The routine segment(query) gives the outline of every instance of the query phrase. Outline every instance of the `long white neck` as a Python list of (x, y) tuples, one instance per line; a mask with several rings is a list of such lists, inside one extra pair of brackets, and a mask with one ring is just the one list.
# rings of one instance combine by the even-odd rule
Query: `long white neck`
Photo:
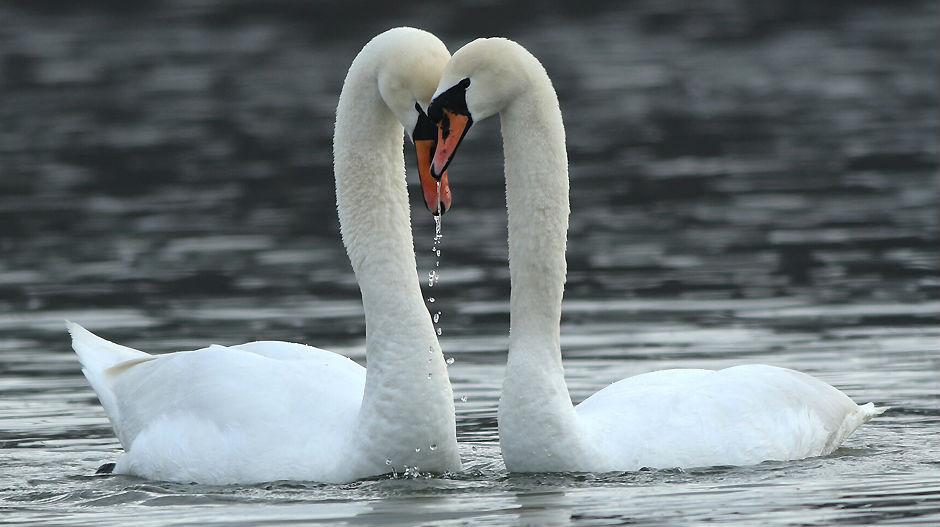
[(537, 61), (529, 74), (531, 86), (500, 113), (505, 156), (511, 284), (511, 319), (509, 357), (499, 410), (500, 442), (507, 469), (525, 472), (531, 463), (541, 471), (549, 467), (566, 470), (584, 450), (577, 420), (564, 379), (560, 346), (560, 313), (566, 273), (565, 251), (569, 212), (568, 189), (568, 169), (564, 129), (556, 95), (547, 75)]
[(380, 96), (376, 73), (378, 60), (369, 60), (361, 54), (350, 68), (338, 105), (334, 142), (334, 166), (338, 214), (344, 242), (362, 294), (366, 324), (367, 378), (355, 441), (366, 444), (361, 451), (374, 453), (373, 459), (349, 460), (365, 464), (367, 470), (390, 459), (389, 469), (404, 470), (405, 465), (440, 470), (428, 456), (450, 456), (450, 467), (459, 466), (456, 450), (453, 397), (443, 356), (428, 312), (423, 301), (417, 275), (403, 157), (403, 128)]

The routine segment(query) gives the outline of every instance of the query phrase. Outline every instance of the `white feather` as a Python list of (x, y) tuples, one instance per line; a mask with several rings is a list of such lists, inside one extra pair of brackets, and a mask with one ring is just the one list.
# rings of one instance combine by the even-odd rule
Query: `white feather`
[(338, 105), (334, 143), (337, 202), (343, 238), (361, 289), (366, 315), (366, 348), (368, 371), (345, 357), (321, 349), (285, 342), (254, 342), (230, 347), (214, 345), (194, 351), (151, 355), (101, 339), (74, 323), (67, 324), (84, 372), (100, 400), (125, 451), (116, 464), (115, 472), (155, 479), (221, 484), (258, 482), (284, 479), (342, 482), (410, 468), (434, 472), (459, 471), (452, 392), (437, 337), (420, 292), (411, 233), (403, 153), (403, 126), (413, 127), (418, 115), (413, 106), (418, 100), (426, 104), (450, 55), (442, 43), (428, 32), (399, 27), (375, 37), (362, 50), (350, 67)]
[(716, 372), (704, 370), (668, 370), (631, 377), (611, 385), (573, 407), (564, 378), (559, 337), (561, 306), (566, 272), (565, 251), (569, 210), (565, 133), (556, 95), (549, 78), (539, 61), (521, 46), (504, 38), (477, 39), (456, 52), (443, 73), (436, 93), (440, 95), (467, 77), (466, 107), (474, 121), (500, 114), (504, 145), (509, 233), (509, 259), (512, 288), (509, 356), (499, 409), (500, 446), (508, 470), (516, 472), (555, 471), (617, 471), (651, 467), (680, 467), (751, 464), (766, 460), (786, 460), (829, 454), (859, 426), (882, 411), (870, 404), (860, 407), (832, 386), (797, 371), (761, 365), (741, 366)]

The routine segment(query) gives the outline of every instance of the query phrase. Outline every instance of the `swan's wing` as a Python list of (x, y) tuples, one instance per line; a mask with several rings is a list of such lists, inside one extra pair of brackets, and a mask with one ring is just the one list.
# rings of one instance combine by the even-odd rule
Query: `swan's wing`
[(345, 359), (345, 361), (354, 362), (349, 359), (333, 352), (302, 344), (278, 341), (257, 341), (248, 343), (231, 346), (227, 348), (240, 350), (260, 355), (273, 360), (316, 360), (322, 354), (328, 354), (329, 358), (344, 362), (340, 359)]
[(714, 372), (703, 370), (667, 370), (625, 379), (598, 392), (576, 408), (587, 435), (617, 467), (659, 467), (751, 464), (770, 459), (793, 459), (828, 454), (859, 426), (879, 412), (870, 405), (860, 407), (839, 390), (811, 376), (788, 369), (759, 365), (747, 365)]
[[(90, 350), (97, 347), (102, 355), (115, 345), (88, 332), (74, 327), (73, 343), (80, 352), (86, 373), (107, 412), (116, 433), (126, 451), (149, 463), (159, 463), (178, 455), (181, 470), (207, 456), (222, 456), (226, 459), (256, 457), (278, 461), (285, 459), (279, 452), (318, 445), (312, 450), (334, 453), (358, 413), (365, 382), (365, 369), (347, 358), (331, 352), (298, 344), (277, 342), (257, 342), (231, 347), (214, 345), (200, 350), (153, 356), (138, 352), (122, 356), (128, 360), (109, 366), (109, 361), (86, 361), (86, 357), (95, 356)], [(172, 469), (147, 469), (152, 473), (162, 473)], [(265, 465), (263, 461), (253, 459), (253, 466)], [(208, 467), (223, 464), (207, 462)]]
[(283, 358), (299, 351), (296, 344), (268, 342), (264, 344), (265, 354), (258, 353), (259, 346), (248, 346), (250, 350), (214, 345), (200, 350), (162, 355), (152, 360), (136, 364), (110, 377), (110, 386), (118, 401), (122, 442), (126, 448), (131, 446), (136, 435), (159, 417), (182, 413), (196, 419), (211, 421), (222, 427), (269, 427), (279, 427), (292, 422), (304, 427), (313, 426), (314, 421), (328, 422), (348, 410), (357, 408), (361, 401), (366, 370), (345, 357), (315, 348), (307, 348), (303, 358)]

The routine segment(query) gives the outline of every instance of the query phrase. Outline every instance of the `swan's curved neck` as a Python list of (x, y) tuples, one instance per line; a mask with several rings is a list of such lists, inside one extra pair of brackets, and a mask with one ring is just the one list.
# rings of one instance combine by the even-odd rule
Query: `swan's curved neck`
[[(367, 380), (359, 417), (360, 428), (357, 440), (388, 444), (408, 441), (409, 430), (427, 430), (422, 423), (429, 419), (453, 423), (453, 401), (444, 361), (430, 317), (423, 301), (417, 275), (403, 156), (403, 128), (381, 98), (375, 72), (376, 66), (359, 57), (351, 67), (339, 101), (334, 139), (334, 166), (338, 214), (343, 239), (362, 294), (366, 323)], [(401, 469), (400, 459), (392, 459), (392, 468)], [(410, 451), (429, 446), (408, 444)], [(454, 438), (441, 437), (438, 442), (443, 445)]]
[[(565, 251), (569, 213), (567, 160), (564, 129), (556, 95), (544, 70), (540, 66), (529, 73), (532, 83), (529, 89), (501, 112), (507, 197), (511, 286), (511, 320), (509, 357), (500, 408), (500, 434), (504, 457), (510, 470), (525, 470), (525, 461), (543, 457), (557, 460), (561, 471), (567, 466), (565, 460), (581, 450), (579, 428), (564, 378), (560, 347), (560, 317), (566, 270)], [(525, 452), (514, 452), (517, 447)]]
[(403, 156), (403, 128), (381, 98), (374, 75), (365, 74), (354, 62), (340, 97), (334, 137), (334, 168), (336, 183), (337, 208), (342, 236), (363, 297), (367, 322), (379, 322), (399, 298), (399, 291), (409, 291), (419, 302), (407, 302), (407, 311), (424, 312), (417, 279)]
[(545, 352), (546, 358), (560, 365), (559, 336), (560, 311), (566, 272), (565, 252), (569, 212), (568, 189), (568, 170), (564, 130), (555, 94), (550, 84), (544, 86), (536, 84), (533, 90), (517, 99), (501, 113), (507, 195), (510, 270), (512, 286), (511, 303), (511, 347), (529, 347), (537, 341)]

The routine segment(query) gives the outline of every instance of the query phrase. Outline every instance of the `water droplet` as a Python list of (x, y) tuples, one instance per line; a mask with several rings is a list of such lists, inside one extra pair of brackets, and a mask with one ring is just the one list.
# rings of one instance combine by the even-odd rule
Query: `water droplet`
[(471, 446), (471, 450), (472, 452), (476, 452), (477, 451), (477, 447), (475, 446)]
[(443, 335), (442, 334), (442, 328), (438, 327), (437, 329), (436, 327), (436, 334), (439, 336)]
[(385, 460), (385, 464), (387, 465), (391, 465), (392, 462), (391, 459), (387, 458)]
[(420, 447), (416, 448), (415, 449), (415, 453), (420, 453), (421, 449)]
[(452, 357), (450, 357), (445, 360), (446, 364), (449, 365), (453, 364), (455, 361), (456, 360)]
[(428, 354), (429, 353), (433, 354), (434, 352), (435, 351), (433, 346), (429, 346), (428, 350)]
[(460, 401), (463, 402), (467, 402), (468, 399), (466, 395), (461, 395), (459, 398)]
[(432, 373), (429, 372), (427, 375), (427, 378), (430, 379), (432, 378)]
[(441, 250), (439, 249), (438, 248), (435, 252), (436, 256), (440, 257), (441, 255)]
[(433, 451), (437, 449), (437, 447), (436, 443), (432, 443), (429, 447), (429, 449)]
[(438, 323), (440, 319), (442, 313), (439, 311), (433, 315), (433, 321), (434, 323)]
[(433, 303), (435, 302), (435, 298), (433, 297), (429, 297), (428, 300), (429, 303)]

